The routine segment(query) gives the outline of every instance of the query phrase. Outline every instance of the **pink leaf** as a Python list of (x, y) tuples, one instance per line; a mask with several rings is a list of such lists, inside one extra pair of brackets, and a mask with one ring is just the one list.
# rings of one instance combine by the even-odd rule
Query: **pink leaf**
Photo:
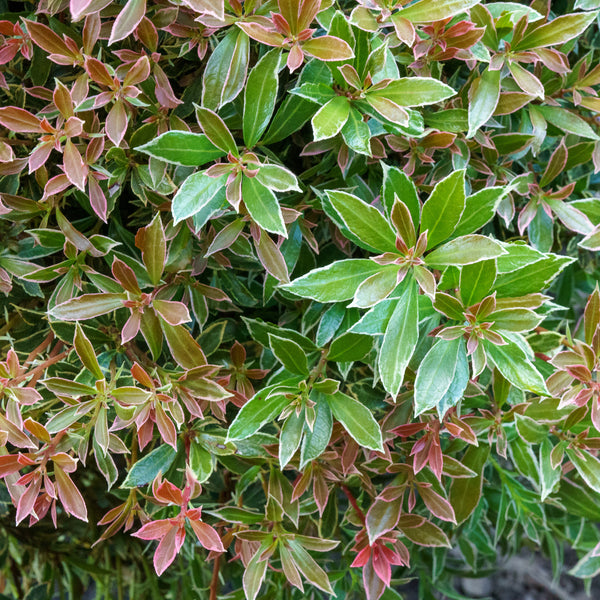
[(158, 546), (154, 556), (154, 566), (157, 574), (160, 576), (173, 561), (181, 548), (185, 537), (185, 530), (174, 526), (165, 536), (161, 541)]
[(81, 494), (69, 476), (59, 467), (55, 465), (55, 477), (58, 496), (66, 511), (77, 518), (87, 522), (87, 511), (85, 503)]
[(103, 191), (96, 178), (93, 175), (88, 178), (88, 191), (90, 204), (95, 213), (102, 221), (107, 222), (107, 201)]
[(126, 133), (128, 122), (128, 116), (124, 104), (121, 100), (117, 100), (107, 116), (106, 123), (106, 133), (110, 140), (118, 147)]
[(175, 527), (168, 518), (162, 520), (152, 521), (144, 525), (136, 532), (131, 535), (134, 537), (145, 540), (149, 540), (162, 539), (169, 531)]
[(142, 20), (146, 12), (146, 0), (128, 0), (127, 4), (123, 8), (114, 22), (109, 41), (109, 46), (115, 42), (123, 39), (131, 34)]
[(34, 505), (40, 490), (42, 479), (41, 475), (38, 470), (38, 477), (36, 477), (19, 500), (17, 507), (16, 518), (16, 523), (17, 525), (24, 519), (33, 512)]
[(74, 143), (69, 139), (67, 139), (63, 153), (63, 165), (65, 173), (73, 185), (82, 191), (84, 191), (88, 168), (84, 163), (80, 154)]
[(187, 308), (184, 304), (180, 302), (155, 299), (153, 302), (153, 306), (157, 313), (168, 323), (175, 326), (191, 321), (191, 318)]
[(202, 546), (209, 550), (220, 552), (224, 552), (225, 550), (221, 540), (216, 530), (208, 524), (199, 521), (189, 520), (190, 524)]

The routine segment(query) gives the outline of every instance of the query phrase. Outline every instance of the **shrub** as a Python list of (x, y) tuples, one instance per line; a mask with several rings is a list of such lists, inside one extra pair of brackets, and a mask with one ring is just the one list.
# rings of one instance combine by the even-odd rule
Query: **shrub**
[(513, 3), (446, 0), (168, 0), (3, 2), (0, 24), (0, 188), (2, 349), (0, 372), (1, 598), (82, 598), (86, 589), (106, 598), (351, 598), (401, 599), (402, 584), (415, 577), (422, 598), (462, 598), (454, 587), (455, 575), (477, 576), (525, 546), (547, 553), (559, 574), (565, 547), (574, 547), (580, 559), (571, 573), (589, 579), (600, 570), (600, 458), (600, 301), (597, 254), (600, 244), (600, 200), (592, 195), (600, 181), (597, 1)]

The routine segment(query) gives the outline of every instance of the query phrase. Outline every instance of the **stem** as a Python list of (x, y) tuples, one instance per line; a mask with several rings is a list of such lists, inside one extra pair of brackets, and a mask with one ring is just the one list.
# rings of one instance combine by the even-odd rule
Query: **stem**
[(209, 600), (217, 600), (217, 598), (219, 587), (219, 574), (221, 558), (222, 554), (218, 554), (214, 560), (213, 565), (213, 569), (211, 581), (210, 586), (210, 591)]
[(39, 377), (43, 374), (44, 370), (53, 364), (57, 363), (68, 355), (70, 351), (66, 350), (59, 354), (49, 358), (39, 365), (30, 371), (19, 376), (12, 380), (15, 384), (20, 383), (32, 375), (32, 381), (35, 383)]
[(313, 369), (308, 380), (307, 385), (309, 388), (314, 384), (316, 380), (322, 373), (326, 365), (327, 361), (327, 351), (324, 350), (322, 353), (318, 363)]
[(351, 492), (346, 485), (342, 484), (340, 487), (343, 492), (347, 496), (348, 500), (357, 514), (363, 525), (366, 525), (366, 518), (364, 513), (360, 507), (359, 507), (357, 502), (355, 498)]

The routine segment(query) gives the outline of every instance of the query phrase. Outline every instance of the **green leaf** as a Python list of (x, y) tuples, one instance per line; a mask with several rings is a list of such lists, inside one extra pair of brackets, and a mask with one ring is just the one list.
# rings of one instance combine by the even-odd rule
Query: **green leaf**
[(144, 228), (139, 230), (136, 239), (136, 244), (141, 249), (143, 263), (146, 268), (152, 284), (156, 286), (160, 283), (164, 268), (167, 256), (166, 249), (166, 240), (160, 215), (158, 212), (149, 225)]
[(213, 471), (214, 467), (211, 453), (200, 444), (192, 442), (189, 454), (189, 466), (199, 483), (203, 483), (209, 479)]
[(594, 20), (597, 16), (596, 13), (578, 13), (576, 14), (562, 15), (547, 23), (535, 28), (524, 36), (522, 40), (516, 44), (512, 49), (514, 51), (520, 51), (551, 46), (558, 46), (572, 39), (581, 35)]
[(315, 351), (319, 348), (308, 338), (295, 330), (277, 326), (264, 322), (259, 319), (253, 319), (242, 317), (242, 320), (246, 326), (252, 338), (265, 347), (269, 347), (269, 337), (271, 334), (285, 339), (293, 341), (298, 345), (306, 352), (311, 352)]
[(266, 164), (261, 166), (255, 177), (257, 181), (266, 187), (279, 192), (292, 191), (301, 191), (298, 185), (298, 181), (295, 175), (287, 169), (281, 166), (273, 164)]
[(541, 493), (541, 501), (544, 502), (548, 496), (552, 494), (560, 481), (562, 472), (560, 467), (552, 468), (551, 455), (554, 446), (547, 434), (540, 445), (539, 454)]
[(336, 392), (335, 394), (327, 395), (326, 398), (334, 417), (339, 421), (354, 440), (360, 445), (372, 450), (383, 451), (383, 445), (381, 431), (377, 422), (369, 410), (361, 403), (357, 400), (341, 392)]
[(274, 193), (262, 184), (254, 177), (243, 176), (242, 181), (242, 197), (248, 211), (253, 220), (264, 230), (287, 237), (287, 233), (280, 206)]
[(366, 517), (366, 528), (371, 546), (381, 536), (395, 528), (398, 523), (402, 510), (402, 499), (397, 499), (387, 502), (381, 499), (376, 499), (368, 510)]
[(231, 28), (227, 34), (210, 54), (202, 76), (203, 87), (202, 92), (202, 105), (212, 110), (216, 110), (236, 98), (243, 88), (247, 73), (250, 45), (249, 37), (240, 29)]
[(527, 416), (516, 413), (515, 416), (515, 426), (518, 433), (524, 441), (530, 444), (538, 444), (547, 439), (549, 435), (549, 426), (537, 422), (533, 419)]
[(417, 190), (414, 183), (401, 169), (381, 163), (383, 170), (382, 200), (387, 214), (390, 215), (394, 204), (395, 196), (406, 205), (410, 213), (416, 230), (420, 222), (421, 207), (418, 196)]
[(401, 9), (401, 15), (413, 23), (429, 23), (445, 19), (464, 12), (481, 1), (482, 0), (421, 0)]
[(274, 419), (291, 401), (284, 394), (288, 392), (288, 388), (276, 384), (262, 389), (249, 400), (240, 410), (229, 428), (227, 436), (227, 441), (243, 440), (249, 437), (256, 432), (263, 426)]
[(172, 164), (187, 166), (201, 166), (224, 156), (225, 152), (218, 148), (203, 134), (192, 133), (187, 131), (170, 131), (162, 134), (144, 145), (138, 146), (134, 149)]
[(468, 307), (480, 301), (489, 294), (493, 287), (496, 277), (497, 271), (495, 259), (488, 259), (473, 264), (462, 266), (460, 277), (460, 296), (464, 305)]
[(476, 477), (466, 478), (457, 478), (453, 479), (450, 490), (449, 500), (455, 512), (456, 521), (459, 525), (465, 521), (473, 512), (478, 505), (481, 497), (483, 478), (483, 473), (490, 451), (490, 447), (487, 443), (480, 446), (469, 446), (460, 461), (462, 465), (470, 469), (476, 473)]
[[(453, 340), (439, 339), (425, 356), (419, 367), (415, 381), (414, 401), (415, 417), (428, 410), (437, 406), (444, 397), (454, 380), (460, 353), (466, 355), (463, 338), (458, 338)], [(464, 384), (465, 389), (468, 379)]]
[(380, 212), (375, 208), (354, 195), (340, 191), (327, 191), (327, 195), (333, 207), (350, 231), (360, 240), (381, 252), (397, 252), (395, 244), (396, 236), (394, 231)]
[(467, 137), (471, 138), (492, 116), (497, 107), (500, 95), (501, 70), (491, 70), (487, 67), (480, 77), (473, 82), (469, 91), (468, 120), (468, 132)]
[(300, 444), (304, 427), (305, 417), (303, 409), (298, 415), (294, 410), (286, 420), (281, 430), (279, 445), (279, 458), (280, 468), (283, 469), (295, 454)]
[(586, 121), (579, 115), (564, 108), (556, 106), (540, 105), (535, 105), (531, 109), (539, 113), (551, 124), (567, 133), (571, 133), (587, 139), (598, 140), (600, 139), (598, 135)]
[(226, 184), (226, 176), (222, 176), (217, 178), (210, 177), (203, 172), (198, 172), (189, 176), (183, 183), (176, 194), (173, 199), (171, 208), (174, 220), (174, 225), (200, 212), (204, 207), (208, 206), (211, 201)]
[(153, 481), (159, 473), (165, 474), (175, 459), (176, 453), (173, 447), (167, 444), (163, 444), (136, 462), (128, 473), (124, 482), (122, 483), (121, 488), (133, 488), (145, 485)]
[[(499, 297), (516, 297), (532, 293), (537, 293), (547, 288), (552, 280), (566, 267), (573, 262), (574, 258), (549, 254), (546, 257), (510, 271), (498, 274), (494, 287)], [(498, 264), (500, 272), (500, 258)]]
[(370, 143), (371, 133), (368, 125), (364, 120), (362, 114), (354, 108), (351, 107), (348, 118), (341, 130), (342, 136), (347, 146), (352, 150), (360, 154), (368, 156), (372, 156)]
[(370, 351), (373, 345), (373, 339), (371, 336), (349, 332), (346, 332), (332, 342), (329, 348), (327, 359), (337, 362), (345, 362), (362, 360)]
[(197, 119), (205, 134), (212, 143), (218, 148), (227, 153), (231, 153), (237, 157), (239, 153), (234, 138), (222, 119), (213, 111), (207, 108), (196, 106), (196, 113)]
[(308, 463), (317, 458), (324, 452), (330, 440), (333, 426), (333, 416), (324, 395), (313, 391), (310, 398), (316, 402), (315, 408), (316, 416), (312, 431), (306, 430), (301, 446), (300, 469), (303, 469)]
[(458, 225), (454, 232), (454, 235), (461, 236), (472, 233), (480, 229), (490, 221), (494, 216), (497, 208), (502, 199), (509, 191), (503, 187), (492, 187), (485, 188), (467, 197), (465, 201), (465, 208)]
[(82, 327), (77, 323), (75, 330), (74, 345), (76, 352), (82, 363), (94, 376), (98, 380), (104, 379), (104, 375), (101, 369), (92, 344), (85, 334)]
[(290, 538), (288, 542), (290, 551), (294, 562), (298, 569), (308, 581), (320, 589), (329, 594), (334, 595), (334, 592), (332, 588), (327, 575), (314, 559), (310, 555), (307, 551), (298, 541)]
[(534, 366), (528, 359), (526, 354), (517, 344), (512, 341), (508, 341), (506, 345), (497, 346), (488, 340), (484, 339), (483, 344), (486, 355), (492, 366), (495, 366), (508, 381), (520, 389), (541, 395), (549, 395), (544, 379)]
[(380, 265), (368, 259), (349, 259), (347, 260), (337, 261), (326, 266), (314, 270), (288, 284), (278, 286), (282, 289), (302, 297), (311, 298), (320, 302), (341, 302), (351, 299), (354, 295), (361, 282), (381, 269)]
[(397, 279), (400, 266), (395, 264), (382, 266), (380, 271), (363, 281), (357, 290), (351, 305), (361, 308), (368, 308), (379, 303), (386, 298), (398, 285)]
[(435, 187), (428, 200), (424, 204), (421, 217), (421, 231), (427, 231), (427, 248), (433, 248), (451, 236), (459, 223), (465, 207), (465, 170), (458, 170), (439, 182)]
[(378, 358), (378, 368), (384, 388), (395, 398), (398, 394), (404, 379), (404, 373), (417, 344), (419, 336), (418, 325), (419, 320), (418, 307), (418, 285), (412, 280), (407, 283), (407, 287), (396, 306), (387, 326)]
[(283, 365), (286, 369), (293, 373), (308, 376), (309, 370), (306, 355), (302, 348), (294, 341), (271, 334), (269, 334), (269, 344), (272, 351), (275, 356)]
[(576, 470), (588, 486), (597, 493), (600, 493), (600, 460), (585, 450), (582, 449), (578, 450), (567, 447), (566, 453)]
[(191, 334), (183, 325), (174, 326), (161, 319), (160, 324), (162, 330), (173, 359), (181, 366), (185, 369), (191, 369), (206, 364), (206, 359), (200, 347)]
[(369, 92), (370, 95), (385, 98), (402, 107), (416, 107), (438, 103), (455, 95), (456, 91), (451, 87), (436, 79), (428, 77), (408, 77), (394, 80), (384, 88), (380, 90)]
[(402, 531), (407, 538), (419, 545), (429, 547), (452, 547), (447, 536), (439, 527), (428, 521), (424, 521), (416, 527), (405, 527), (400, 524)]
[(321, 348), (327, 344), (333, 337), (338, 330), (343, 320), (346, 311), (343, 304), (334, 304), (324, 312), (319, 323), (315, 339), (316, 345)]
[(249, 74), (245, 89), (243, 121), (243, 136), (246, 147), (250, 149), (254, 147), (266, 129), (273, 113), (278, 91), (278, 72), (281, 52), (280, 48), (274, 48), (263, 55)]
[(127, 295), (124, 293), (97, 293), (95, 294), (86, 294), (77, 298), (73, 298), (55, 306), (49, 310), (49, 314), (55, 318), (64, 321), (75, 321), (88, 319), (103, 315), (123, 307), (123, 302), (127, 300)]
[(243, 588), (247, 600), (255, 600), (257, 596), (265, 576), (268, 563), (268, 559), (264, 558), (261, 560), (261, 555), (268, 547), (270, 545), (268, 541), (265, 541), (260, 547), (250, 560), (244, 572), (243, 579)]
[(507, 253), (500, 243), (490, 238), (480, 235), (473, 234), (460, 237), (452, 240), (434, 250), (426, 256), (425, 262), (429, 267), (438, 268), (453, 265), (466, 265), (494, 258)]
[(350, 109), (349, 99), (344, 96), (336, 96), (323, 105), (313, 117), (312, 120), (314, 139), (316, 141), (333, 137), (339, 133), (349, 117)]

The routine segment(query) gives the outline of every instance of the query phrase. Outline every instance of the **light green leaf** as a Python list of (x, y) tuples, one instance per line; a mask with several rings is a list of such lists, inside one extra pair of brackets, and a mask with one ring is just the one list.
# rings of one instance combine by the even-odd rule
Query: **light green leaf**
[(453, 340), (439, 339), (425, 356), (419, 367), (415, 381), (414, 401), (415, 417), (428, 410), (437, 406), (444, 397), (454, 380), (458, 361), (459, 353), (465, 354), (464, 341), (461, 337)]
[(496, 261), (491, 259), (464, 266), (461, 270), (460, 279), (460, 295), (463, 302), (464, 306), (468, 307), (480, 301), (489, 294), (492, 289), (497, 274)]
[(428, 105), (438, 103), (455, 95), (456, 91), (451, 87), (436, 79), (428, 77), (409, 77), (393, 80), (385, 88), (375, 91), (369, 93), (370, 95), (385, 98), (402, 107), (415, 107)]
[(381, 252), (397, 252), (395, 244), (396, 236), (394, 231), (380, 212), (375, 208), (352, 194), (340, 191), (326, 191), (331, 204), (350, 231), (358, 238), (369, 246), (374, 248)]
[(123, 488), (133, 488), (145, 485), (153, 481), (159, 472), (164, 475), (174, 461), (176, 454), (174, 448), (167, 444), (163, 444), (136, 462), (130, 470), (125, 480), (120, 487)]
[(210, 54), (202, 78), (203, 83), (202, 96), (202, 105), (212, 110), (216, 110), (236, 98), (243, 88), (247, 72), (250, 46), (249, 37), (241, 29), (231, 28), (227, 34)]
[(263, 55), (249, 74), (245, 90), (243, 121), (243, 136), (246, 147), (250, 149), (254, 147), (266, 129), (273, 113), (278, 90), (278, 73), (281, 49), (275, 48)]
[(279, 204), (275, 195), (272, 191), (254, 178), (243, 176), (242, 181), (242, 197), (248, 211), (253, 220), (264, 230), (287, 237), (287, 232)]
[(577, 450), (567, 447), (566, 454), (581, 477), (590, 488), (597, 493), (600, 493), (600, 460), (585, 450)]
[(427, 248), (433, 248), (451, 236), (459, 222), (465, 206), (465, 170), (458, 170), (439, 182), (435, 187), (429, 198), (424, 204), (421, 217), (421, 231), (427, 230)]
[(499, 242), (485, 236), (473, 234), (454, 239), (439, 247), (427, 255), (424, 262), (431, 267), (438, 268), (453, 265), (466, 265), (489, 259), (495, 258), (507, 252)]
[(417, 344), (419, 335), (418, 326), (419, 317), (418, 304), (418, 287), (415, 281), (410, 281), (407, 288), (397, 304), (387, 326), (382, 345), (379, 352), (378, 361), (379, 371), (384, 388), (395, 398), (398, 394), (404, 379), (404, 373)]
[(169, 163), (185, 166), (201, 166), (222, 157), (227, 153), (217, 147), (203, 134), (199, 134), (186, 131), (168, 131), (147, 143), (134, 149)]
[(266, 187), (279, 192), (294, 191), (301, 191), (298, 185), (297, 177), (289, 170), (279, 165), (271, 164), (266, 164), (261, 166), (255, 178), (259, 182)]
[(402, 9), (401, 15), (413, 23), (429, 23), (445, 19), (464, 12), (481, 1), (482, 0), (422, 0)]
[(348, 118), (341, 130), (342, 136), (347, 146), (352, 150), (360, 154), (371, 156), (371, 150), (370, 143), (371, 133), (368, 124), (364, 121), (361, 113), (355, 109), (351, 107)]
[(508, 192), (507, 188), (501, 187), (489, 187), (481, 190), (467, 197), (465, 201), (465, 210), (453, 235), (460, 236), (472, 233), (480, 229), (490, 221), (494, 216), (497, 208), (502, 199)]
[(535, 105), (531, 109), (538, 112), (551, 124), (567, 133), (571, 133), (587, 139), (599, 140), (600, 138), (588, 123), (579, 115), (564, 108), (556, 106), (540, 105)]
[(286, 369), (295, 374), (308, 376), (309, 372), (306, 354), (296, 342), (269, 333), (269, 342), (271, 350), (277, 359), (283, 364)]
[(361, 446), (374, 450), (382, 451), (383, 447), (381, 431), (377, 422), (369, 410), (361, 403), (357, 400), (341, 392), (336, 392), (335, 394), (327, 395), (326, 398), (334, 417), (339, 421), (354, 440)]
[(416, 230), (420, 222), (421, 206), (419, 201), (416, 187), (414, 183), (401, 169), (381, 163), (384, 172), (382, 191), (382, 200), (387, 214), (390, 215), (396, 197), (406, 205), (410, 213)]
[(201, 211), (204, 207), (208, 206), (211, 201), (225, 185), (226, 181), (226, 176), (216, 178), (210, 177), (203, 172), (198, 172), (189, 176), (183, 183), (173, 199), (171, 208), (174, 220), (174, 225), (188, 218)]
[(326, 266), (316, 269), (286, 285), (278, 286), (282, 289), (302, 297), (311, 298), (320, 302), (340, 302), (352, 299), (359, 285), (367, 278), (380, 270), (380, 265), (368, 259), (346, 259), (348, 260), (337, 261)]
[(336, 96), (323, 105), (313, 117), (312, 122), (314, 138), (315, 141), (331, 138), (339, 133), (349, 117), (350, 105), (348, 98), (344, 96)]
[(313, 391), (310, 398), (316, 402), (315, 410), (316, 412), (316, 417), (312, 432), (310, 430), (306, 431), (302, 442), (300, 462), (300, 469), (302, 469), (311, 461), (316, 459), (324, 452), (331, 437), (333, 424), (333, 419), (331, 411), (324, 395)]
[(292, 412), (283, 425), (281, 431), (279, 443), (279, 461), (281, 470), (285, 467), (294, 455), (300, 445), (305, 422), (305, 418), (304, 409), (298, 414)]
[(596, 12), (591, 13), (581, 13), (564, 15), (560, 16), (545, 24), (535, 28), (524, 36), (522, 40), (515, 45), (512, 49), (514, 51), (520, 51), (551, 46), (558, 46), (582, 34), (593, 21), (596, 17)]
[(103, 315), (123, 307), (123, 302), (128, 299), (126, 293), (97, 293), (95, 294), (86, 294), (77, 298), (70, 299), (62, 303), (55, 306), (49, 310), (49, 314), (56, 319), (64, 321), (75, 321), (88, 319)]
[(251, 436), (267, 423), (273, 420), (291, 401), (284, 394), (288, 392), (288, 388), (278, 385), (273, 385), (262, 389), (249, 400), (240, 410), (229, 428), (227, 436), (227, 441), (243, 440)]
[(529, 360), (526, 354), (516, 343), (509, 341), (506, 345), (498, 346), (484, 339), (482, 343), (488, 360), (491, 364), (491, 366), (495, 366), (505, 378), (519, 389), (541, 395), (549, 395), (543, 377)]
[(537, 293), (547, 288), (552, 280), (566, 267), (575, 260), (569, 257), (549, 254), (547, 257), (530, 263), (506, 273), (499, 273), (496, 280), (494, 287), (499, 297), (516, 297), (532, 293)]
[(400, 268), (399, 265), (390, 264), (390, 265), (381, 266), (381, 270), (363, 281), (358, 288), (351, 306), (355, 306), (361, 308), (368, 308), (377, 304), (386, 298), (397, 286), (398, 273)]
[(474, 80), (469, 91), (469, 100), (468, 123), (469, 127), (467, 137), (470, 138), (491, 118), (497, 106), (500, 96), (500, 92), (501, 70), (491, 70), (487, 67), (480, 77)]

